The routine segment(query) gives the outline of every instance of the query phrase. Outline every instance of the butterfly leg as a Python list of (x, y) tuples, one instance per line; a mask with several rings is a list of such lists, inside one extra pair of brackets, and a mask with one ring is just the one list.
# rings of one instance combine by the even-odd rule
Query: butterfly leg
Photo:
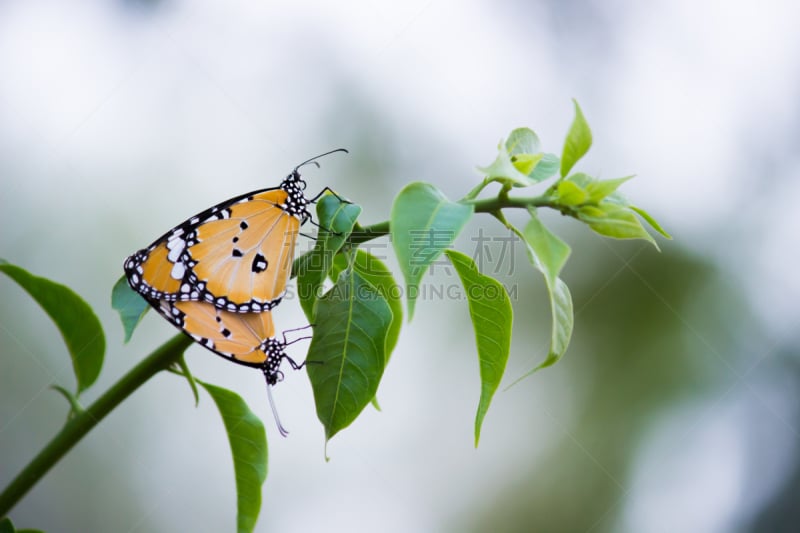
[(306, 360), (299, 364), (288, 356), (284, 355), (284, 357), (289, 363), (291, 367), (295, 370), (300, 370), (308, 364), (323, 364), (323, 361), (312, 361)]

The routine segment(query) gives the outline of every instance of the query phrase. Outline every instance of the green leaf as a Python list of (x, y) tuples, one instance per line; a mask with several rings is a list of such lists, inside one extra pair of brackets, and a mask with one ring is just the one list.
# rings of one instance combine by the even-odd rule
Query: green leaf
[(564, 144), (561, 161), (561, 166), (560, 173), (562, 177), (566, 176), (572, 168), (588, 151), (592, 143), (592, 134), (587, 122), (577, 101), (573, 99), (575, 110), (575, 117), (572, 123)]
[(545, 180), (555, 175), (559, 171), (560, 161), (557, 155), (550, 153), (543, 153), (541, 159), (535, 167), (532, 173), (528, 177), (532, 182), (537, 183)]
[(671, 241), (672, 236), (664, 230), (652, 216), (643, 209), (639, 208), (635, 206), (629, 206), (634, 211), (640, 216), (655, 230), (660, 234)]
[(232, 391), (200, 381), (200, 383), (210, 395), (219, 409), (228, 437), (232, 452), (237, 492), (237, 531), (240, 533), (253, 532), (260, 512), (262, 486), (267, 476), (268, 449), (265, 430), (261, 421), (249, 408), (242, 398)]
[(446, 254), (457, 271), (468, 299), (470, 315), (475, 333), (479, 362), (481, 382), (481, 394), (475, 420), (475, 446), (478, 446), (482, 423), (494, 394), (502, 380), (509, 354), (513, 319), (513, 312), (510, 300), (506, 291), (502, 284), (496, 280), (479, 272), (476, 265), (468, 256), (453, 250), (446, 250)]
[(526, 244), (529, 257), (533, 265), (543, 273), (548, 291), (552, 318), (551, 340), (548, 354), (543, 362), (520, 378), (526, 377), (539, 370), (554, 364), (562, 357), (568, 348), (574, 324), (574, 318), (572, 301), (570, 293), (566, 285), (558, 276), (569, 256), (570, 250), (569, 246), (548, 230), (537, 217), (535, 209), (530, 208), (531, 218), (523, 233), (512, 226), (508, 226), (519, 235)]
[(579, 210), (578, 215), (579, 219), (587, 223), (592, 230), (601, 235), (618, 239), (643, 239), (651, 243), (658, 249), (658, 245), (650, 234), (644, 228), (634, 212), (627, 208), (622, 208), (616, 205), (603, 202), (598, 206), (604, 213), (604, 217), (597, 216), (595, 212), (590, 212), (583, 209)]
[(320, 228), (314, 248), (310, 253), (309, 259), (304, 263), (297, 276), (297, 288), (302, 309), (311, 323), (315, 320), (315, 307), (319, 297), (319, 292), (331, 268), (334, 256), (341, 248), (352, 231), (357, 219), (361, 212), (361, 207), (355, 204), (344, 202), (334, 195), (324, 195), (317, 204), (317, 212)]
[[(392, 319), (386, 339), (385, 348), (386, 366), (398, 341), (403, 322), (403, 311), (401, 291), (388, 267), (376, 257), (359, 248), (351, 258), (342, 253), (335, 255), (333, 268), (331, 270), (331, 278), (336, 280), (341, 272), (351, 266), (385, 298), (392, 312)], [(370, 401), (376, 410), (382, 411), (376, 396)]]
[(124, 274), (115, 284), (112, 290), (112, 308), (118, 312), (120, 316), (124, 330), (124, 342), (127, 343), (146, 312), (150, 309), (150, 306), (144, 298), (130, 287)]
[(579, 185), (572, 181), (566, 180), (559, 182), (556, 188), (557, 194), (557, 200), (559, 204), (567, 206), (572, 206), (581, 204), (587, 201), (589, 197), (588, 192)]
[(392, 242), (407, 285), (408, 315), (410, 321), (412, 317), (420, 280), (429, 267), (453, 242), (473, 213), (473, 205), (452, 202), (447, 199), (442, 192), (432, 185), (415, 181), (400, 191), (393, 204), (390, 222)]
[(307, 370), (313, 389), (317, 414), (325, 429), (326, 441), (330, 440), (337, 432), (351, 424), (362, 410), (375, 396), (386, 362), (385, 345), (392, 318), (390, 306), (377, 290), (352, 267), (340, 273), (336, 283), (319, 301), (314, 333), (307, 357)]
[[(388, 267), (375, 256), (359, 248), (353, 257), (352, 266), (359, 275), (372, 285), (387, 302), (392, 313), (392, 321), (386, 339), (385, 348), (387, 365), (398, 339), (402, 326), (403, 311), (401, 291)], [(339, 253), (335, 258), (331, 274), (333, 279), (338, 279), (339, 274), (350, 266), (347, 256)]]
[(61, 333), (71, 357), (77, 381), (77, 395), (94, 383), (98, 376), (102, 367), (105, 348), (105, 339), (103, 330), (99, 320), (91, 308), (82, 298), (69, 288), (45, 278), (35, 276), (23, 269), (0, 259), (0, 270), (11, 278), (30, 294), (51, 318)]
[(634, 176), (621, 177), (623, 178), (603, 180), (594, 180), (585, 187), (589, 195), (589, 202), (598, 203), (611, 194), (615, 192), (620, 185), (633, 178)]

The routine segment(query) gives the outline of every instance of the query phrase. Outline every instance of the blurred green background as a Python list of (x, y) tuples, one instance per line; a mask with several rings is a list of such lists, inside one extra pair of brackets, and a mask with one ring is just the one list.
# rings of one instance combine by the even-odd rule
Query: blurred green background
[[(261, 376), (194, 347), (188, 362), (198, 377), (238, 391), (266, 423), (271, 451), (259, 531), (626, 531), (795, 531), (800, 481), (797, 249), (800, 56), (799, 9), (794, 2), (514, 2), (268, 2), (94, 1), (77, 2), (0, 2), (0, 257), (70, 286), (91, 302), (107, 330), (108, 350), (101, 379), (84, 396), (88, 403), (175, 331), (153, 314), (146, 317), (130, 344), (123, 346), (121, 325), (110, 307), (110, 292), (126, 256), (200, 209), (247, 190), (275, 185), (295, 164), (328, 149), (347, 147), (351, 156), (331, 156), (306, 172), (311, 192), (328, 185), (364, 207), (363, 224), (387, 219), (393, 197), (407, 181), (426, 180), (458, 199), (479, 179), (474, 167), (492, 162), (498, 140), (517, 126), (533, 127), (548, 151), (559, 151), (578, 98), (595, 135), (595, 145), (578, 169), (605, 179), (637, 173), (622, 191), (652, 213), (675, 238), (657, 252), (645, 243), (606, 241), (575, 222), (547, 212), (542, 218), (574, 248), (564, 274), (576, 306), (575, 336), (563, 362), (497, 394), (486, 419), (479, 450), (472, 449), (472, 423), (479, 395), (478, 371), (466, 302), (457, 297), (421, 296), (413, 323), (406, 325), (379, 392), (382, 413), (371, 409), (331, 442), (325, 463), (322, 433), (305, 373), (289, 373), (274, 395), (290, 437), (280, 439), (272, 423)], [(17, 525), (53, 531), (231, 531), (235, 522), (234, 479), (227, 441), (217, 412), (207, 396), (196, 409), (189, 388), (176, 377), (157, 376), (100, 424), (10, 514)], [(55, 433), (68, 408), (49, 385), (74, 386), (68, 357), (55, 327), (17, 285), (0, 276), (0, 485), (5, 485)], [(506, 385), (545, 358), (550, 322), (544, 284), (519, 245), (503, 251), (505, 232), (489, 217), (475, 217), (457, 246), (475, 256), (478, 235), (489, 236), (482, 267), (514, 290), (515, 327)], [(306, 325), (297, 302), (289, 297), (275, 317), (280, 330)], [(437, 265), (429, 287), (457, 286), (455, 273)], [(385, 239), (371, 248), (399, 273)], [(302, 360), (303, 345), (290, 352)]]

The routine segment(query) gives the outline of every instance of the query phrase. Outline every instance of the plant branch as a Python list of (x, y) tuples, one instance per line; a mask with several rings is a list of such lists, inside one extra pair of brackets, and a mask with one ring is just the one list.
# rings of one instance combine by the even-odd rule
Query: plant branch
[(158, 372), (167, 368), (178, 361), (181, 355), (192, 343), (192, 339), (185, 335), (178, 334), (155, 350), (118, 381), (90, 406), (70, 419), (53, 439), (45, 447), (19, 474), (0, 495), (0, 517), (5, 516), (39, 479), (45, 475), (60, 459), (113, 409)]
[[(546, 194), (534, 197), (509, 197), (507, 191), (493, 198), (478, 200), (469, 199), (471, 193), (466, 196), (461, 203), (472, 204), (476, 213), (486, 213), (494, 215), (504, 208), (519, 208), (526, 209), (530, 207), (547, 207), (555, 209), (563, 213), (568, 214), (563, 207)], [(356, 225), (343, 247), (355, 247), (368, 241), (388, 235), (390, 231), (390, 221), (386, 220), (378, 223), (363, 227)], [(312, 252), (307, 252), (294, 260), (291, 276), (293, 279), (303, 269), (311, 258)]]

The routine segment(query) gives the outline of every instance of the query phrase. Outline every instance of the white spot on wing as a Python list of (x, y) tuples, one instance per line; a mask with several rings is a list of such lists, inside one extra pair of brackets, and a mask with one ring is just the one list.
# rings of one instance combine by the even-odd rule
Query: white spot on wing
[(170, 274), (172, 278), (178, 280), (182, 280), (184, 276), (185, 272), (185, 266), (182, 262), (178, 262), (174, 264)]
[(166, 245), (169, 250), (167, 257), (169, 261), (175, 263), (179, 258), (186, 246), (186, 241), (177, 236), (175, 238), (171, 238)]

